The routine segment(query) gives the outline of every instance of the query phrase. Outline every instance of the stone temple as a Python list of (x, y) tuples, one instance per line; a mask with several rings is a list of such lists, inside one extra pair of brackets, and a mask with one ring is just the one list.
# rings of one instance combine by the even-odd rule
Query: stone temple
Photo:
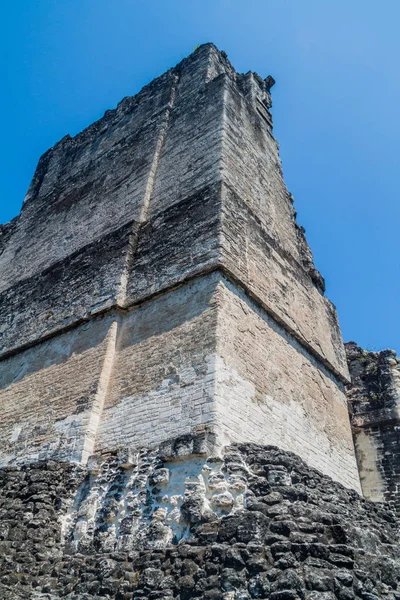
[(283, 179), (277, 143), (272, 135), (271, 100), (272, 77), (236, 73), (224, 53), (208, 43), (79, 134), (65, 137), (41, 157), (19, 217), (0, 227), (0, 593), (1, 599), (184, 599), (196, 598), (298, 600), (400, 600), (399, 524), (400, 494), (400, 362), (393, 351), (367, 353), (353, 343), (344, 346), (334, 305), (324, 296), (324, 281), (317, 269)]

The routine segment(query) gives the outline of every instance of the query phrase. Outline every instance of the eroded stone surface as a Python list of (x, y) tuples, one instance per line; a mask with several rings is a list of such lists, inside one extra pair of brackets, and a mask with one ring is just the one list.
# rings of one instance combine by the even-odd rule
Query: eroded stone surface
[(211, 268), (222, 268), (243, 282), (292, 334), (345, 381), (348, 372), (335, 311), (323, 294), (310, 253), (296, 223), (292, 199), (283, 182), (277, 144), (272, 135), (270, 84), (253, 73), (237, 74), (224, 55), (211, 44), (206, 44), (165, 74), (152, 82), (134, 97), (124, 99), (117, 108), (73, 138), (67, 136), (42, 156), (19, 217), (0, 231), (1, 314), (0, 331), (0, 354), (7, 354), (104, 309), (133, 304)]
[[(207, 43), (133, 97), (124, 99), (117, 108), (73, 138), (67, 136), (41, 157), (20, 215), (0, 231), (0, 464), (14, 464), (55, 457), (85, 463), (90, 453), (116, 450), (122, 445), (154, 447), (169, 437), (196, 432), (198, 427), (212, 425), (222, 444), (238, 441), (276, 443), (299, 454), (313, 466), (358, 490), (359, 484), (343, 387), (348, 371), (335, 309), (323, 293), (323, 287), (282, 177), (278, 146), (272, 135), (270, 78), (264, 80), (254, 73), (238, 74), (216, 46)], [(76, 339), (80, 335), (90, 347), (81, 350)]]
[(217, 270), (158, 296), (127, 312), (101, 316), (0, 362), (0, 414), (0, 464), (13, 464), (54, 457), (85, 463), (89, 454), (117, 449), (125, 445), (154, 447), (169, 438), (192, 433), (202, 426), (213, 427), (221, 445), (237, 441), (273, 444), (297, 453), (312, 466), (360, 492), (359, 481), (343, 383), (299, 343), (242, 289)]
[[(237, 74), (224, 54), (209, 43), (72, 139), (68, 135), (41, 158), (20, 216), (0, 229), (0, 508), (0, 597), (6, 600), (31, 599), (109, 600), (201, 598), (295, 600), (399, 600), (398, 522), (388, 507), (362, 500), (344, 389), (349, 375), (335, 309), (324, 295), (324, 282), (317, 270), (282, 177), (277, 144), (272, 135), (270, 78), (263, 80), (256, 73)], [(397, 443), (398, 365), (392, 353), (369, 357), (353, 347), (350, 395), (354, 409), (353, 425), (366, 495), (394, 503), (399, 473), (393, 449)]]
[(390, 506), (400, 510), (400, 361), (393, 350), (386, 350), (379, 352), (368, 352), (352, 342), (346, 344), (346, 349), (352, 381), (347, 390), (352, 412), (352, 425), (363, 493), (369, 499), (389, 502)]
[(392, 512), (381, 504), (373, 504), (309, 467), (295, 455), (275, 448), (247, 444), (230, 446), (219, 456), (183, 453), (204, 449), (208, 439), (205, 435), (198, 439), (188, 436), (170, 441), (157, 451), (126, 449), (107, 457), (92, 458), (87, 469), (54, 462), (1, 470), (0, 514), (2, 523), (0, 537), (1, 558), (0, 595), (6, 599), (30, 598), (90, 600), (105, 598), (120, 600), (139, 598), (188, 600), (192, 598), (239, 599), (258, 598), (304, 600), (339, 600), (357, 598), (365, 600), (399, 600), (400, 567), (398, 556), (398, 524)]

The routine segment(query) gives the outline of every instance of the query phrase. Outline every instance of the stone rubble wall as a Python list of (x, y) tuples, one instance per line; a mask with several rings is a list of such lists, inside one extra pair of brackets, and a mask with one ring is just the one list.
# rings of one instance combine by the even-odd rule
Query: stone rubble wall
[(400, 511), (400, 360), (392, 349), (379, 352), (369, 352), (351, 342), (346, 344), (346, 349), (352, 381), (346, 388), (352, 414), (351, 420), (363, 494), (368, 499), (387, 502), (395, 510)]
[(125, 448), (108, 455), (91, 457), (86, 468), (52, 461), (0, 469), (0, 597), (5, 600), (55, 600), (61, 598), (76, 600), (114, 599), (187, 600), (193, 598), (231, 600), (265, 599), (276, 600), (398, 600), (400, 596), (399, 530), (395, 516), (386, 506), (369, 502), (307, 465), (295, 455), (273, 447), (250, 444), (233, 444), (218, 455), (212, 452), (215, 441), (213, 434), (206, 431), (198, 436), (185, 436), (165, 442), (156, 450)]

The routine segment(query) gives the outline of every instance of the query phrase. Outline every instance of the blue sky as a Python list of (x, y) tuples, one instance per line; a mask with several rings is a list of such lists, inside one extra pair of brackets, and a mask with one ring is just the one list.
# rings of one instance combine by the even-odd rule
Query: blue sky
[(400, 350), (400, 324), (398, 302), (400, 295), (400, 254), (398, 248), (400, 217), (400, 193), (399, 189), (400, 89), (399, 67), (400, 51), (400, 1), (394, 0), (194, 0), (10, 0), (2, 4), (0, 73), (4, 86), (0, 101), (2, 118), (0, 222), (6, 222), (17, 214), (40, 155), (68, 132), (72, 136), (118, 103), (123, 96), (135, 94), (141, 87), (173, 65), (203, 42), (212, 41), (227, 53), (237, 71), (254, 70), (264, 77), (271, 73), (278, 82), (273, 89), (275, 134), (280, 144), (286, 182), (295, 199), (299, 222), (305, 227), (319, 269), (327, 280), (327, 295), (336, 304), (345, 340), (354, 340), (372, 351), (390, 347)]

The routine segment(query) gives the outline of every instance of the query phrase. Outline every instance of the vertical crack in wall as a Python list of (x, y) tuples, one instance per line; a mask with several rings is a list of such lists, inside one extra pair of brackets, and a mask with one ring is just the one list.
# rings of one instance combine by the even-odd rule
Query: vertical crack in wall
[(142, 225), (148, 220), (149, 212), (150, 202), (154, 187), (159, 163), (166, 136), (169, 126), (171, 112), (175, 103), (176, 91), (179, 78), (178, 74), (172, 74), (172, 82), (170, 96), (161, 124), (153, 159), (151, 164), (144, 194), (143, 201), (138, 221), (133, 226), (129, 241), (128, 251), (126, 257), (124, 269), (122, 273), (116, 300), (118, 307), (125, 308), (127, 301), (127, 291), (129, 276), (134, 259), (139, 233)]
[(95, 397), (90, 414), (86, 430), (81, 457), (81, 463), (85, 465), (89, 457), (93, 454), (98, 430), (110, 382), (116, 354), (116, 345), (119, 326), (119, 320), (117, 316), (110, 326), (107, 336), (105, 354)]

